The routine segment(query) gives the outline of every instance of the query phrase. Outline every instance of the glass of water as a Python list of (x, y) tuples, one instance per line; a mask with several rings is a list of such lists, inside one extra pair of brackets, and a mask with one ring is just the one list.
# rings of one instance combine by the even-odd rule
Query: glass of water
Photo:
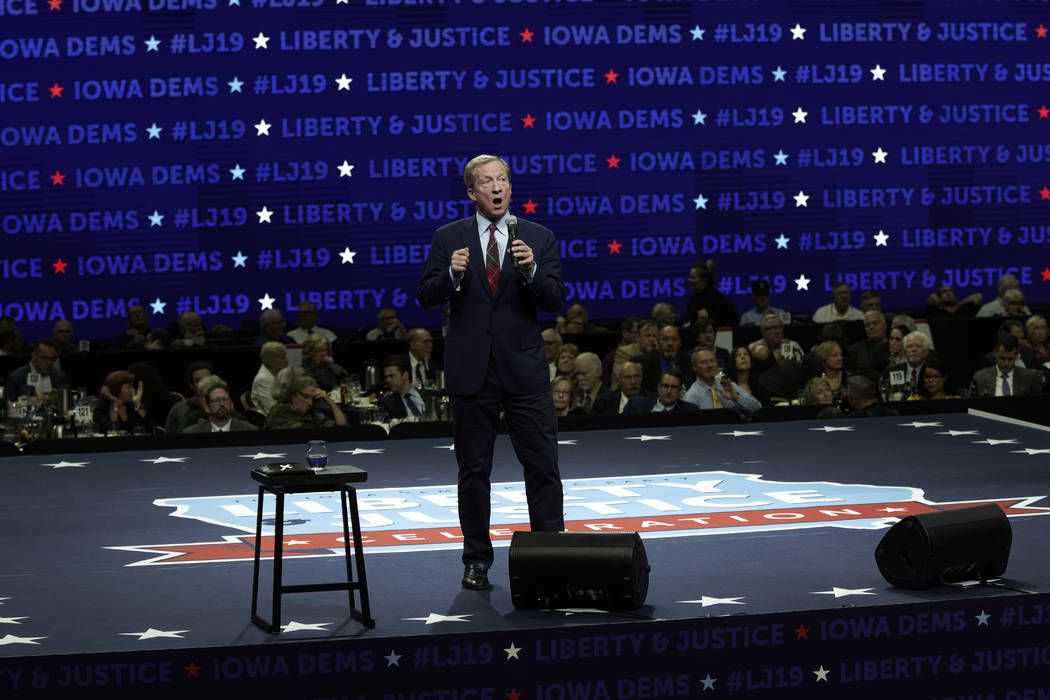
[(327, 465), (328, 453), (326, 441), (322, 440), (312, 440), (307, 443), (306, 457), (308, 464), (313, 471), (320, 471)]

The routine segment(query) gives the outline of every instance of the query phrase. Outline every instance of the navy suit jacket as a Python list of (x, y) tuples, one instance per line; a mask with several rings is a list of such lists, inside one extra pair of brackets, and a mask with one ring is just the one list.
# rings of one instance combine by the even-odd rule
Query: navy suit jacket
[[(623, 413), (628, 414), (651, 413), (656, 403), (659, 399), (658, 396), (636, 396), (629, 399), (624, 409)], [(692, 412), (700, 410), (698, 406), (680, 399), (676, 403), (670, 412)]]
[[(542, 225), (518, 218), (517, 236), (531, 247), (537, 269), (531, 283), (526, 283), (523, 273), (513, 267), (509, 247), (505, 255), (495, 296), (490, 292), (485, 271), (485, 254), (478, 235), (476, 217), (472, 216), (443, 226), (435, 232), (417, 291), (417, 299), (424, 308), (434, 308), (450, 300), (451, 315), (445, 340), (445, 384), (449, 394), (474, 395), (481, 389), (491, 355), (495, 359), (503, 389), (511, 394), (550, 393), (549, 371), (537, 316), (537, 308), (553, 313), (562, 307), (566, 294), (563, 284), (560, 257), (554, 234)], [(469, 264), (457, 290), (449, 271), (452, 252), (463, 247), (470, 248)]]
[[(5, 384), (5, 399), (10, 402), (17, 399), (23, 390), (27, 385), (29, 375), (31, 371), (31, 367), (28, 363), (13, 371), (7, 376)], [(51, 382), (53, 390), (69, 388), (70, 384), (69, 379), (62, 370), (56, 367), (52, 367), (50, 373)]]

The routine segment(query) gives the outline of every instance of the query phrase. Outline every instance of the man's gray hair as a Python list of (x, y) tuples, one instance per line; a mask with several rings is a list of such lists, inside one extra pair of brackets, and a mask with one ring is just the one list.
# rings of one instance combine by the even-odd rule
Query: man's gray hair
[(263, 364), (269, 364), (281, 357), (286, 356), (287, 352), (284, 345), (275, 341), (270, 341), (263, 344), (260, 349), (260, 358)]
[(493, 161), (497, 161), (501, 163), (506, 170), (508, 180), (511, 180), (511, 174), (509, 166), (506, 161), (497, 156), (483, 154), (475, 157), (468, 161), (464, 169), (464, 181), (468, 189), (473, 189), (475, 181), (475, 170), (479, 167)]
[(217, 388), (221, 388), (229, 392), (229, 386), (222, 378), (217, 375), (207, 375), (199, 380), (197, 384), (197, 392), (199, 396), (207, 400), (209, 392)]
[(933, 350), (933, 344), (931, 338), (924, 333), (919, 331), (914, 331), (907, 334), (903, 339), (903, 342), (906, 346), (910, 339), (915, 338), (920, 340), (926, 350)]
[(582, 352), (575, 359), (576, 366), (585, 365), (592, 371), (596, 371), (600, 373), (602, 368), (602, 363), (598, 355), (592, 352)]

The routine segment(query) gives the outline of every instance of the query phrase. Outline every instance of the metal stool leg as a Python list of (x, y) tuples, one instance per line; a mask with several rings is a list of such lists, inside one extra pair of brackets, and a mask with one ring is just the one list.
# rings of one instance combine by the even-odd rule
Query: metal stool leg
[(260, 559), (262, 523), (264, 488), (260, 485), (258, 496), (254, 559), (253, 576), (253, 588), (251, 608), (252, 619), (255, 620), (258, 618), (257, 612), (258, 608), (258, 593), (260, 566)]
[(375, 627), (375, 620), (371, 617), (364, 558), (364, 550), (360, 525), (359, 512), (356, 491), (353, 487), (349, 487), (348, 491), (351, 513), (351, 521), (353, 529), (354, 549), (357, 568), (357, 587), (360, 593), (361, 601), (361, 610), (362, 616), (360, 621), (368, 627)]
[(274, 553), (273, 594), (273, 615), (271, 623), (271, 633), (277, 633), (280, 628), (281, 594), (283, 593), (282, 578), (283, 548), (283, 526), (284, 492), (277, 492), (276, 499)]

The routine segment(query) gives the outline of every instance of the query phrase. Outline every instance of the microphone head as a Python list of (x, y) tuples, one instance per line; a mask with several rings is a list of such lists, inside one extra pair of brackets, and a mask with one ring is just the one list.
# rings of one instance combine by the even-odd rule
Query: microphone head
[(508, 228), (512, 227), (516, 227), (518, 223), (517, 217), (512, 214), (508, 214), (506, 221)]

